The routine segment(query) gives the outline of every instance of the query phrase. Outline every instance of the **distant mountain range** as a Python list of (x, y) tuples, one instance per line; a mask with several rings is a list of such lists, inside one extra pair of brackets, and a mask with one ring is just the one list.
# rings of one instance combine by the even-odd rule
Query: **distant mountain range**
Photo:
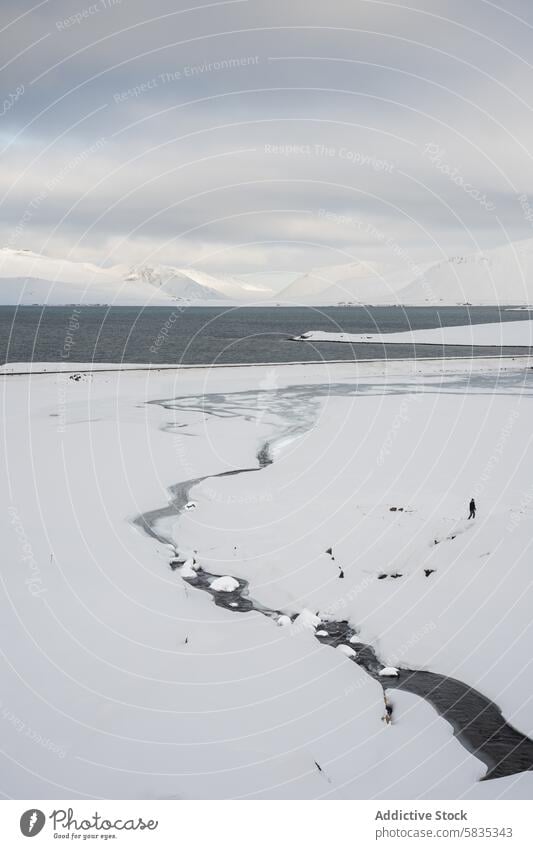
[(359, 261), (314, 269), (297, 276), (278, 293), (267, 285), (268, 275), (216, 275), (195, 269), (169, 266), (136, 266), (118, 265), (107, 268), (92, 264), (54, 258), (24, 250), (0, 249), (0, 304), (95, 304), (161, 306), (183, 303), (211, 305), (235, 303), (294, 304), (318, 305), (355, 304), (449, 305), (458, 304), (503, 305), (508, 304), (533, 305), (533, 239), (510, 243), (487, 251), (449, 258), (417, 267), (394, 267), (372, 262)]
[(344, 303), (420, 305), (473, 304), (486, 305), (533, 304), (533, 239), (509, 243), (504, 246), (464, 256), (456, 256), (414, 268), (385, 267), (369, 263), (356, 263), (317, 269), (299, 277), (277, 296), (279, 301), (328, 305)]
[(0, 250), (0, 304), (47, 304), (54, 305), (77, 304), (141, 305), (152, 306), (170, 305), (180, 302), (217, 305), (234, 301), (251, 301), (273, 297), (273, 292), (262, 284), (255, 284), (247, 278), (241, 279), (227, 275), (214, 275), (194, 269), (184, 269), (168, 266), (134, 266), (118, 265), (106, 268), (94, 264), (53, 258), (30, 251), (5, 248)]
[(398, 292), (413, 280), (412, 270), (402, 271), (374, 263), (355, 262), (344, 265), (318, 268), (298, 277), (277, 296), (279, 302), (305, 303), (319, 305), (327, 305), (348, 303), (373, 304), (392, 304), (398, 302)]

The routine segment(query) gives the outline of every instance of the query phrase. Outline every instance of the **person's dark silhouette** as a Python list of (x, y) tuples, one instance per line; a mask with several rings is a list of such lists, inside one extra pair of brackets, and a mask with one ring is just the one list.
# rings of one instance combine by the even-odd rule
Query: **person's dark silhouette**
[(470, 513), (468, 519), (472, 519), (475, 518), (476, 512), (476, 506), (474, 498), (472, 498), (469, 505)]

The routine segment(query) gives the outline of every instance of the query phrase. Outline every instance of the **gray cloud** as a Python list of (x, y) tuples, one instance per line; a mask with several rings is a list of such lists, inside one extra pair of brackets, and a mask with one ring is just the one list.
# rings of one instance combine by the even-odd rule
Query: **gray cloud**
[[(532, 71), (528, 58), (533, 18), (526, 2), (509, 2), (504, 11), (483, 0), (421, 4), (417, 11), (392, 2), (267, 2), (258, 1), (176, 7), (170, 0), (108, 0), (44, 3), (32, 12), (30, 3), (2, 3), (3, 74), (5, 98), (0, 133), (3, 152), (0, 167), (0, 237), (4, 243), (99, 261), (139, 262), (149, 256), (161, 261), (243, 271), (304, 267), (356, 257), (383, 259), (388, 249), (383, 233), (419, 259), (529, 236), (531, 229), (517, 195), (533, 193), (531, 141)], [(333, 213), (327, 220), (318, 211)]]

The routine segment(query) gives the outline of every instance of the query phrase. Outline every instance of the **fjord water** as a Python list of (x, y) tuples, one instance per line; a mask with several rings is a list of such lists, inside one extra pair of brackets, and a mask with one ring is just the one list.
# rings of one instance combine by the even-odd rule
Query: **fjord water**
[[(524, 311), (506, 311), (496, 307), (374, 307), (352, 306), (326, 307), (197, 307), (178, 305), (174, 308), (109, 307), (101, 306), (29, 307), (0, 306), (0, 362), (77, 362), (209, 364), (251, 363), (445, 356), (477, 356), (498, 355), (502, 350), (498, 347), (360, 344), (313, 343), (295, 343), (290, 337), (311, 330), (354, 333), (375, 333), (525, 319), (531, 314)], [(505, 354), (524, 353), (524, 348), (505, 348)]]

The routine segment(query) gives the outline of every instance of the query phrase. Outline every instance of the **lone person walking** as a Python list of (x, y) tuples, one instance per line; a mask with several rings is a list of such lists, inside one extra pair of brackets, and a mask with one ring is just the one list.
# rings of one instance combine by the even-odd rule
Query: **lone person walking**
[(469, 505), (470, 513), (468, 519), (472, 519), (475, 518), (476, 512), (476, 506), (474, 498), (472, 496), (472, 498)]

